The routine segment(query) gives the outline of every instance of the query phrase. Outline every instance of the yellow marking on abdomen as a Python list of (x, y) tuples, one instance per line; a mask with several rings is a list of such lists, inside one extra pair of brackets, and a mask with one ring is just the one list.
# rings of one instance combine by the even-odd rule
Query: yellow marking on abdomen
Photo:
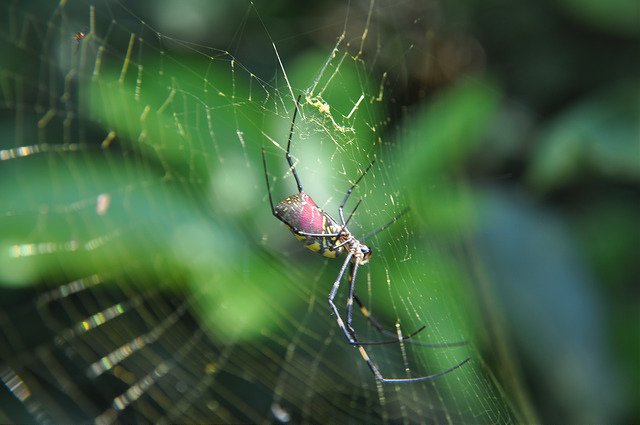
[(319, 251), (321, 247), (320, 243), (316, 241), (317, 242), (315, 242), (311, 244), (305, 245), (308, 249), (314, 252), (318, 252)]

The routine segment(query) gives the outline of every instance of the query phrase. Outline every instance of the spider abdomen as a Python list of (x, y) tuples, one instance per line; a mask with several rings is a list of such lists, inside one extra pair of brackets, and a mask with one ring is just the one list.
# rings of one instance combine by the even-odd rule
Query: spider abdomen
[(275, 215), (282, 221), (287, 224), (298, 239), (303, 242), (308, 249), (329, 258), (335, 258), (343, 252), (344, 247), (333, 248), (337, 240), (333, 238), (310, 236), (297, 234), (297, 233), (320, 234), (337, 234), (342, 230), (340, 225), (317, 205), (306, 193), (303, 192), (287, 197), (275, 206)]

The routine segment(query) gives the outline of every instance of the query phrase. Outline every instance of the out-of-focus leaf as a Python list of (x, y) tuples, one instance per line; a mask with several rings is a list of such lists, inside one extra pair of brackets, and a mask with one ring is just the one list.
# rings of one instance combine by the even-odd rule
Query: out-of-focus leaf
[[(136, 75), (130, 75), (123, 80), (120, 75), (120, 69), (113, 66), (104, 66), (99, 79), (87, 81), (82, 88), (83, 97), (89, 117), (111, 132), (118, 142), (128, 149), (136, 150), (170, 168), (169, 173), (195, 180), (205, 180), (224, 157), (237, 154), (238, 148), (249, 142), (257, 144), (263, 140), (261, 133), (265, 110), (251, 103), (237, 100), (252, 97), (256, 101), (269, 94), (263, 92), (251, 93), (249, 88), (252, 77), (239, 67), (235, 69), (223, 61), (204, 62), (199, 58), (187, 57), (178, 62), (161, 63), (149, 61), (139, 67)], [(202, 69), (207, 77), (205, 81), (185, 69)], [(150, 70), (164, 68), (164, 73), (155, 73)], [(202, 91), (201, 97), (195, 97), (190, 93)], [(168, 77), (172, 75), (180, 75), (180, 79)], [(238, 130), (239, 122), (243, 124), (242, 131)]]
[(582, 238), (581, 243), (583, 252), (590, 258), (592, 266), (600, 278), (602, 286), (608, 290), (612, 290), (616, 286), (620, 286), (618, 290), (624, 290), (622, 287), (629, 282), (637, 281), (637, 268), (638, 246), (640, 235), (640, 223), (638, 219), (640, 212), (640, 204), (622, 201), (612, 202), (606, 196), (601, 196), (593, 200), (583, 214), (575, 220), (575, 224), (579, 230), (578, 235)]
[[(117, 275), (129, 267), (135, 268), (144, 275), (158, 268), (167, 271), (177, 266), (171, 259), (181, 234), (174, 224), (202, 226), (202, 234), (219, 235), (196, 207), (193, 199), (183, 187), (163, 184), (161, 172), (134, 166), (130, 162), (99, 153), (77, 152), (66, 154), (61, 160), (54, 152), (4, 165), (1, 175), (3, 179), (15, 179), (16, 184), (3, 190), (0, 195), (0, 224), (3, 230), (0, 240), (0, 281), (24, 286), (59, 274), (68, 278), (102, 272)], [(203, 236), (210, 244), (209, 249), (214, 252), (227, 245), (219, 239)]]
[(428, 222), (439, 224), (450, 229), (467, 222), (471, 216), (468, 195), (456, 189), (454, 182), (460, 169), (475, 151), (491, 125), (493, 119), (498, 112), (500, 93), (493, 85), (473, 80), (468, 80), (451, 88), (444, 93), (431, 105), (418, 113), (413, 121), (408, 123), (402, 153), (397, 162), (403, 166), (398, 170), (401, 181), (405, 183), (407, 192), (411, 195), (412, 205), (423, 223)]
[(582, 21), (594, 27), (602, 29), (612, 33), (627, 36), (632, 36), (640, 33), (640, 18), (638, 4), (635, 0), (611, 0), (607, 1), (595, 0), (563, 0), (559, 3), (571, 14)]
[(540, 137), (528, 178), (532, 185), (542, 192), (565, 184), (585, 174), (601, 176), (626, 181), (640, 181), (640, 146), (638, 120), (640, 113), (638, 82), (636, 81), (598, 93), (571, 107), (551, 123)]
[(603, 317), (606, 313), (606, 307), (594, 284), (586, 265), (576, 254), (576, 243), (562, 217), (536, 207), (514, 192), (495, 191), (486, 193), (481, 223), (481, 230), (478, 234), (479, 254), (490, 271), (490, 279), (495, 285), (495, 293), (514, 331), (513, 336), (523, 351), (525, 358), (535, 367), (539, 383), (554, 400), (570, 412), (570, 423), (603, 423), (608, 415), (620, 405), (623, 391), (618, 375), (618, 367), (612, 357)]
[(435, 176), (454, 175), (466, 161), (486, 132), (498, 108), (499, 91), (491, 84), (474, 80), (467, 80), (452, 87), (443, 93), (428, 107), (417, 113), (412, 122), (408, 122), (404, 143), (409, 146), (403, 150), (404, 156), (399, 160), (403, 165), (401, 172), (404, 178), (414, 180), (419, 177), (431, 178)]

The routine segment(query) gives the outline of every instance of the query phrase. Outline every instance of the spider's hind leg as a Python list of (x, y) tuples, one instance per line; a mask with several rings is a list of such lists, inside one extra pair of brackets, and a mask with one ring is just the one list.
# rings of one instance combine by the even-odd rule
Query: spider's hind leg
[[(361, 313), (378, 332), (387, 336), (396, 338), (395, 342), (399, 342), (398, 334), (387, 327), (383, 326), (380, 322), (369, 310), (355, 293), (353, 295), (353, 299), (358, 306)], [(467, 345), (467, 341), (459, 341), (455, 342), (438, 344), (432, 343), (428, 343), (414, 340), (413, 337), (426, 329), (426, 325), (424, 325), (419, 328), (408, 335), (402, 336), (402, 340), (412, 344), (422, 346), (434, 348), (449, 348)], [(375, 344), (374, 342), (370, 342), (369, 345)], [(367, 344), (366, 342), (362, 344)]]
[[(426, 328), (426, 326), (423, 326), (416, 331), (413, 332), (400, 338), (394, 333), (385, 329), (369, 312), (369, 311), (362, 303), (355, 293), (355, 281), (357, 270), (357, 266), (351, 261), (349, 265), (348, 281), (350, 285), (349, 292), (349, 296), (347, 300), (347, 314), (346, 327), (352, 336), (354, 341), (349, 341), (353, 345), (380, 345), (397, 343), (408, 340)], [(359, 340), (355, 337), (356, 333), (352, 326), (353, 310), (353, 303), (354, 299), (359, 306), (361, 313), (365, 316), (380, 333), (392, 336), (393, 339), (377, 341), (363, 341)]]

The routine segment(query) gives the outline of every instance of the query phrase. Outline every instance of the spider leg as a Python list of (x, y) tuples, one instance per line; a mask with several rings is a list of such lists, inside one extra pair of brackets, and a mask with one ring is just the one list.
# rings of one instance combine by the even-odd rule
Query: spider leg
[[(348, 280), (350, 284), (349, 295), (347, 302), (347, 321), (346, 326), (350, 333), (354, 337), (354, 342), (349, 341), (353, 345), (377, 345), (392, 344), (407, 340), (411, 338), (426, 328), (426, 326), (423, 326), (413, 333), (406, 335), (399, 339), (396, 334), (390, 334), (396, 338), (388, 340), (378, 341), (366, 341), (358, 340), (355, 336), (355, 331), (352, 326), (353, 306), (353, 300), (355, 296), (355, 278), (358, 265), (351, 261), (348, 277)], [(379, 329), (382, 329), (381, 325)]]
[(287, 148), (285, 156), (289, 165), (296, 182), (299, 192), (299, 193), (303, 193), (303, 189), (298, 175), (295, 168), (292, 158), (290, 154), (290, 148), (296, 117), (298, 112), (301, 95), (299, 95), (296, 101), (293, 117), (288, 138)]
[(339, 236), (341, 234), (337, 233), (320, 233), (320, 234), (298, 231), (294, 229), (286, 222), (279, 217), (278, 218), (290, 227), (292, 232), (297, 235), (311, 237), (318, 237), (335, 238)]
[[(342, 225), (339, 232), (338, 231), (338, 235), (342, 234), (343, 232), (346, 228), (349, 222), (355, 213), (362, 201), (362, 199), (360, 199), (357, 203), (348, 217), (346, 221), (343, 221)], [(336, 237), (335, 243), (336, 243), (332, 249), (336, 249), (347, 244), (348, 243), (350, 243), (353, 238), (354, 237), (350, 237), (345, 240), (339, 244), (337, 244), (338, 240)]]
[(362, 238), (361, 239), (363, 242), (372, 237), (376, 235), (389, 227), (393, 224), (400, 218), (407, 213), (410, 209), (409, 207), (405, 207), (401, 212), (396, 215), (388, 222), (376, 229), (375, 229), (367, 234)]
[[(347, 323), (349, 327), (351, 324), (351, 316), (350, 311), (353, 305), (353, 299), (358, 305), (360, 311), (363, 315), (372, 325), (378, 332), (392, 337), (396, 337), (395, 342), (400, 342), (397, 338), (397, 334), (383, 327), (380, 323), (370, 312), (355, 293), (355, 285), (354, 280), (355, 276), (354, 269), (355, 267), (353, 262), (350, 267), (350, 272), (348, 276), (348, 280), (351, 284), (349, 297), (351, 301), (348, 301), (348, 312)], [(416, 335), (425, 329), (427, 325), (424, 325), (408, 335), (403, 337), (402, 340), (406, 340)]]
[[(385, 327), (373, 316), (369, 310), (360, 299), (357, 294), (354, 293), (353, 297), (361, 313), (371, 324), (378, 332), (391, 337), (396, 336), (397, 338), (397, 333)], [(437, 344), (433, 343), (428, 343), (411, 339), (410, 338), (416, 335), (425, 329), (427, 325), (423, 325), (415, 331), (408, 335), (403, 337), (402, 339), (409, 343), (420, 346), (434, 348), (446, 348), (457, 347), (467, 345), (467, 341), (463, 341), (448, 343)]]
[(354, 293), (353, 297), (355, 301), (358, 306), (361, 313), (371, 324), (375, 329), (381, 333), (392, 336), (393, 332), (389, 330), (384, 328), (378, 320), (371, 314), (369, 310), (362, 302), (358, 296)]
[(347, 329), (334, 302), (334, 300), (338, 290), (346, 269), (350, 261), (354, 254), (354, 251), (349, 251), (337, 277), (333, 285), (329, 295), (328, 300), (329, 305), (333, 312), (336, 318), (338, 325), (343, 332), (349, 343), (355, 343), (355, 339), (352, 335)]
[[(375, 159), (371, 161), (371, 162), (364, 171), (355, 182), (347, 191), (338, 209), (342, 225), (346, 227), (346, 223), (344, 217), (344, 207), (350, 196), (353, 190), (362, 179), (367, 173), (373, 165), (375, 163)], [(355, 212), (355, 207), (354, 210), (351, 215)]]
[(275, 210), (275, 208), (273, 202), (270, 183), (269, 178), (269, 174), (266, 161), (266, 154), (264, 146), (262, 148), (262, 154), (263, 166), (265, 174), (265, 178), (267, 186), (268, 191), (268, 195), (272, 212), (273, 215), (277, 217)]
[(345, 262), (343, 264), (331, 290), (328, 299), (329, 305), (335, 315), (339, 327), (342, 331), (349, 342), (356, 345), (361, 355), (376, 378), (381, 381), (385, 380), (377, 368), (370, 359), (367, 353), (362, 346), (358, 345), (355, 336), (346, 328), (344, 323), (334, 302), (335, 297), (339, 288), (341, 280), (350, 261), (354, 254), (354, 253), (351, 249), (347, 255)]
[(353, 300), (355, 289), (355, 285), (357, 272), (359, 264), (358, 263), (358, 258), (356, 261), (351, 263), (348, 278), (350, 284), (349, 289), (349, 295), (347, 301), (347, 327), (351, 334), (355, 336), (355, 331), (352, 326), (353, 306)]
[(294, 226), (293, 226), (281, 217), (276, 214), (275, 208), (273, 202), (272, 193), (270, 184), (269, 175), (266, 159), (266, 154), (264, 146), (262, 148), (262, 155), (263, 165), (265, 173), (265, 179), (268, 191), (268, 194), (272, 215), (277, 218), (285, 224), (291, 229), (293, 233), (300, 236), (315, 237), (322, 237), (337, 238), (339, 235), (339, 233), (331, 234), (326, 233), (318, 234), (303, 232), (296, 230)]
[(439, 373), (431, 375), (413, 378), (384, 378), (378, 368), (373, 362), (369, 356), (362, 343), (358, 340), (354, 329), (351, 327), (350, 320), (352, 313), (353, 296), (355, 292), (355, 281), (358, 265), (357, 260), (353, 265), (352, 280), (350, 285), (349, 298), (347, 302), (347, 318), (348, 316), (347, 327), (342, 319), (336, 306), (334, 300), (347, 267), (354, 254), (353, 250), (350, 250), (344, 263), (341, 268), (339, 273), (330, 292), (328, 302), (335, 315), (338, 325), (343, 332), (349, 343), (357, 347), (361, 356), (364, 360), (376, 379), (384, 383), (417, 382), (434, 379), (450, 372), (460, 367), (471, 359), (466, 357), (463, 361)]
[[(398, 338), (384, 341), (362, 341), (358, 340), (356, 335), (350, 323), (351, 323), (352, 309), (347, 307), (348, 321), (346, 326), (334, 302), (334, 300), (347, 267), (354, 254), (354, 251), (349, 251), (345, 260), (335, 281), (329, 296), (328, 302), (335, 316), (339, 326), (345, 335), (349, 344), (357, 346), (364, 345), (377, 345), (392, 344), (400, 342)], [(413, 333), (402, 338), (404, 340), (412, 337), (416, 332)], [(353, 300), (351, 299), (350, 303), (352, 306)]]
[(445, 370), (435, 374), (431, 375), (414, 378), (385, 378), (379, 379), (384, 383), (394, 383), (417, 382), (431, 380), (437, 378), (441, 376), (449, 373), (458, 368), (462, 366), (470, 360), (469, 356), (459, 363)]

